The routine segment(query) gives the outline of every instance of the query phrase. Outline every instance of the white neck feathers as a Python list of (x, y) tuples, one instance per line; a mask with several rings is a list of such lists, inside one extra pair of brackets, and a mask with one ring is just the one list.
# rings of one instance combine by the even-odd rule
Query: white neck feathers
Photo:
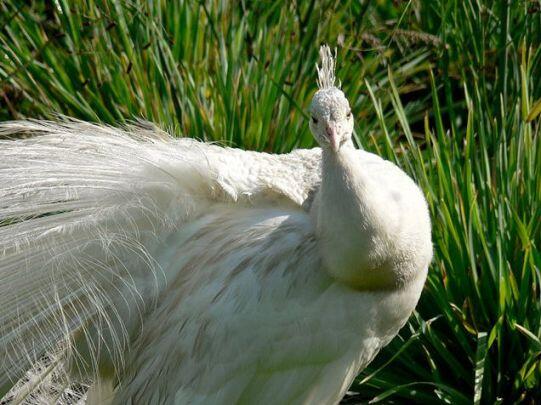
[(327, 150), (323, 150), (322, 182), (316, 216), (317, 220), (317, 232), (324, 264), (328, 272), (337, 279), (354, 288), (370, 290), (385, 290), (398, 288), (410, 280), (418, 267), (418, 260), (409, 260), (408, 252), (412, 249), (403, 238), (400, 215), (396, 212), (396, 205), (389, 201), (389, 191), (385, 184), (379, 184), (378, 178), (372, 178), (359, 158), (359, 153), (350, 145), (345, 145), (337, 153)]

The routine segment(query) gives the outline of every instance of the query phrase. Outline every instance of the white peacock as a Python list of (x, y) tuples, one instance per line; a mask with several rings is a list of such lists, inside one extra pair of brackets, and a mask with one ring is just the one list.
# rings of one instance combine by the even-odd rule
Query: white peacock
[[(355, 377), (398, 332), (412, 312), (422, 291), (432, 253), (430, 221), (424, 196), (411, 179), (396, 166), (372, 154), (354, 148), (352, 141), (353, 116), (344, 93), (334, 85), (334, 59), (329, 48), (322, 46), (317, 90), (310, 105), (310, 128), (320, 147), (277, 155), (230, 149), (186, 139), (174, 139), (155, 129), (135, 128), (119, 129), (77, 121), (16, 121), (0, 124), (0, 135), (33, 134), (29, 138), (0, 141), (0, 397), (10, 390), (35, 362), (48, 353), (56, 360), (43, 374), (55, 367), (63, 369), (69, 380), (94, 379), (86, 402), (126, 404), (338, 403)], [(34, 381), (15, 390), (19, 399), (30, 398)]]

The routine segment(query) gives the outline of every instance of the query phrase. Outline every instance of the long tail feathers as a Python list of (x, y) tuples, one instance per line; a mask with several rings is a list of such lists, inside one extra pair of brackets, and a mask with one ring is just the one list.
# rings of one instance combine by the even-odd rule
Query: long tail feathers
[[(122, 130), (75, 121), (56, 122), (18, 121), (0, 124), (0, 398), (43, 354), (60, 352), (78, 367), (96, 369), (102, 356), (113, 364), (121, 362), (130, 332), (137, 327), (140, 314), (147, 309), (163, 281), (159, 266), (153, 260), (152, 251), (171, 230), (202, 209), (210, 194), (217, 192), (216, 174), (210, 173), (207, 166), (197, 162), (192, 141), (164, 140), (153, 131), (133, 128)], [(183, 148), (192, 153), (181, 153)]]

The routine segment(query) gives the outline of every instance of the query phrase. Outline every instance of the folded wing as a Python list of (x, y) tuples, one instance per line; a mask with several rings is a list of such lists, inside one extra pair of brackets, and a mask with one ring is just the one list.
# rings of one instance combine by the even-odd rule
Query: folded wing
[(185, 139), (175, 140), (154, 129), (130, 128), (122, 130), (75, 121), (58, 123), (37, 121), (17, 121), (0, 125), (0, 138), (16, 138), (0, 141), (0, 398), (43, 353), (60, 351), (69, 356), (77, 368), (94, 371), (106, 364), (119, 364), (130, 340), (141, 324), (141, 319), (152, 306), (169, 280), (156, 256), (167, 254), (167, 237), (219, 206), (249, 207), (268, 206), (289, 207), (298, 211), (318, 182), (318, 151), (302, 151), (280, 156), (229, 149)]

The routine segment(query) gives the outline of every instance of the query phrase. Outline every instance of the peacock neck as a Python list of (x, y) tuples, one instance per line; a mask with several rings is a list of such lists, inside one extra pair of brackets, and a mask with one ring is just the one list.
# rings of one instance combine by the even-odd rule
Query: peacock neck
[(322, 158), (322, 177), (317, 216), (317, 233), (324, 264), (330, 274), (339, 280), (355, 288), (373, 290), (394, 288), (397, 284), (392, 267), (388, 261), (389, 253), (388, 249), (389, 231), (385, 218), (385, 203), (378, 186), (365, 170), (353, 145), (345, 145), (337, 151), (324, 150)]

